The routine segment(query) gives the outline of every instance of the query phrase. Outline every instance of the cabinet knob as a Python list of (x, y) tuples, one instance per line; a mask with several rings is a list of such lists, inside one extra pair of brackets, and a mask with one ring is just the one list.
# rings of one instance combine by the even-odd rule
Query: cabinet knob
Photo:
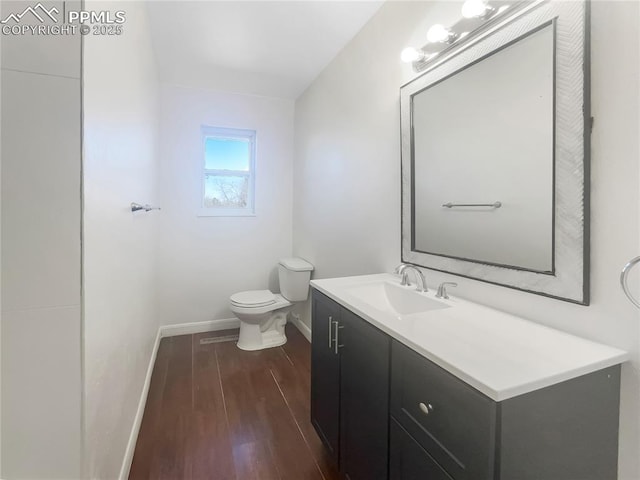
[(419, 405), (420, 410), (426, 415), (427, 415), (434, 410), (433, 406), (430, 404), (426, 404), (421, 402)]

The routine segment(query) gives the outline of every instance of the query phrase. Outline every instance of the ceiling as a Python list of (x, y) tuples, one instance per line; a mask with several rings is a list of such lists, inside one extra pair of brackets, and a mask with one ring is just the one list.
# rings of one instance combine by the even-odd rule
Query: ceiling
[(150, 1), (148, 5), (152, 36), (161, 80), (165, 82), (234, 92), (296, 99), (324, 68), (355, 35), (382, 5), (382, 1), (181, 1)]

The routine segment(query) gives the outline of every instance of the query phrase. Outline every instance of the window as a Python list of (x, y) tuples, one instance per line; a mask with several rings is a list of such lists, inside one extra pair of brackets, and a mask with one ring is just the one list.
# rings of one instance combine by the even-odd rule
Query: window
[(255, 206), (254, 189), (255, 183), (255, 145), (256, 131), (246, 130), (209, 127), (202, 127), (203, 149), (203, 174), (202, 178), (203, 192), (200, 216), (250, 216), (255, 214)]

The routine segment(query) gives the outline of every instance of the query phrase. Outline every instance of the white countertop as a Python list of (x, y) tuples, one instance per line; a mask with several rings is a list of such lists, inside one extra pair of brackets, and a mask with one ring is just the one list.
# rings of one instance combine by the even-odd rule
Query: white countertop
[[(371, 275), (312, 280), (312, 286), (381, 330), (496, 401), (504, 400), (627, 361), (630, 355), (625, 351), (578, 337), (501, 311), (453, 297), (448, 300), (438, 300), (452, 307), (407, 315), (398, 316), (378, 309), (349, 293), (349, 287), (384, 281), (400, 285), (398, 277), (390, 274)], [(421, 295), (435, 300), (435, 293), (430, 291)]]

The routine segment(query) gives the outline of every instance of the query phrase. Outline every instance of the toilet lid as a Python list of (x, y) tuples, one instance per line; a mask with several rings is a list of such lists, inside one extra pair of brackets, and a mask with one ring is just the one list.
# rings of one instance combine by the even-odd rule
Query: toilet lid
[(268, 290), (254, 290), (250, 291), (245, 291), (234, 294), (230, 298), (231, 303), (240, 306), (260, 307), (269, 305), (275, 303), (276, 299), (273, 293)]

